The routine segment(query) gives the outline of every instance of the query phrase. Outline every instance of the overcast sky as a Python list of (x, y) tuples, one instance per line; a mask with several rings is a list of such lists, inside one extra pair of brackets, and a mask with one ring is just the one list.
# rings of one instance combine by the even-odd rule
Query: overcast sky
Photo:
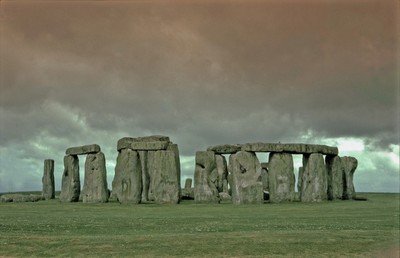
[[(125, 136), (135, 137), (156, 134), (168, 135), (180, 147), (183, 179), (194, 175), (194, 152), (215, 144), (262, 141), (271, 142), (305, 142), (338, 146), (340, 155), (352, 155), (360, 161), (355, 176), (355, 191), (399, 192), (399, 62), (398, 43), (399, 4), (395, 1), (354, 1), (85, 1), (1, 1), (0, 91), (0, 191), (40, 190), (44, 159), (50, 158), (56, 161), (56, 188), (60, 189), (65, 148), (97, 142), (107, 157), (108, 182), (111, 186), (117, 153), (116, 144), (118, 139)], [(296, 170), (302, 157), (295, 157)], [(84, 157), (80, 157), (82, 178)], [(266, 155), (259, 155), (262, 162)]]

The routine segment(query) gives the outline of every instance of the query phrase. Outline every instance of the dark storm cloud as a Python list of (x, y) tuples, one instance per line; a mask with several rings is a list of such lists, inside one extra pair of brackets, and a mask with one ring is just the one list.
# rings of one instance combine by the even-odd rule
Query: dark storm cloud
[[(370, 146), (387, 147), (391, 144), (398, 144), (396, 124), (396, 43), (396, 1), (328, 2), (304, 1), (300, 3), (290, 1), (276, 2), (251, 1), (189, 2), (185, 1), (115, 2), (21, 2), (1, 1), (1, 45), (0, 146), (8, 150), (14, 146), (28, 146), (24, 153), (40, 160), (51, 154), (61, 156), (67, 146), (96, 142), (109, 151), (107, 156), (114, 160), (116, 140), (123, 136), (137, 136), (156, 133), (169, 135), (180, 145), (181, 153), (187, 156), (209, 145), (220, 143), (256, 141), (297, 141), (308, 131), (319, 137), (363, 137)], [(38, 150), (38, 143), (50, 149), (43, 151)]]

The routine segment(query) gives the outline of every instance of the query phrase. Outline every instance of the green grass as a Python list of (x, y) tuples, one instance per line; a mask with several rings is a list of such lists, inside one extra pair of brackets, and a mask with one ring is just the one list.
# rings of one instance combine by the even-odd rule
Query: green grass
[(314, 204), (293, 203), (236, 206), (231, 204), (209, 205), (195, 204), (191, 201), (185, 201), (179, 205), (157, 205), (153, 204), (133, 205), (121, 205), (117, 203), (97, 204), (70, 203), (62, 204), (57, 200), (28, 203), (0, 203), (0, 256), (141, 256), (211, 256), (215, 257), (250, 256), (301, 256), (305, 257), (364, 256), (371, 253), (377, 256), (387, 256), (390, 248), (391, 254), (397, 255), (399, 236), (399, 194), (363, 194), (369, 201), (339, 201)]

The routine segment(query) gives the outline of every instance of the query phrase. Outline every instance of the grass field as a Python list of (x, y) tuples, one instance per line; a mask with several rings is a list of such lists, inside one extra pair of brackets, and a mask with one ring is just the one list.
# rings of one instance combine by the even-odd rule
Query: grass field
[(339, 201), (314, 204), (292, 203), (236, 206), (231, 204), (209, 205), (194, 204), (193, 201), (184, 201), (179, 205), (168, 205), (164, 206), (152, 204), (135, 205), (121, 205), (117, 203), (97, 204), (70, 203), (62, 204), (57, 200), (28, 203), (0, 203), (0, 256), (181, 256), (206, 256), (221, 257), (244, 256), (301, 256), (305, 257), (348, 256), (398, 257), (399, 227), (399, 194), (362, 194), (369, 201)]

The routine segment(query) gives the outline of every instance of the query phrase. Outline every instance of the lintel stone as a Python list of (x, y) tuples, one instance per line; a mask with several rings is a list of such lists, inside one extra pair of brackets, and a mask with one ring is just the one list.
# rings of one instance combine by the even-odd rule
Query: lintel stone
[(91, 144), (93, 145), (87, 145), (75, 147), (68, 148), (66, 151), (66, 155), (77, 155), (92, 154), (100, 152), (101, 150), (100, 146), (96, 144)]

